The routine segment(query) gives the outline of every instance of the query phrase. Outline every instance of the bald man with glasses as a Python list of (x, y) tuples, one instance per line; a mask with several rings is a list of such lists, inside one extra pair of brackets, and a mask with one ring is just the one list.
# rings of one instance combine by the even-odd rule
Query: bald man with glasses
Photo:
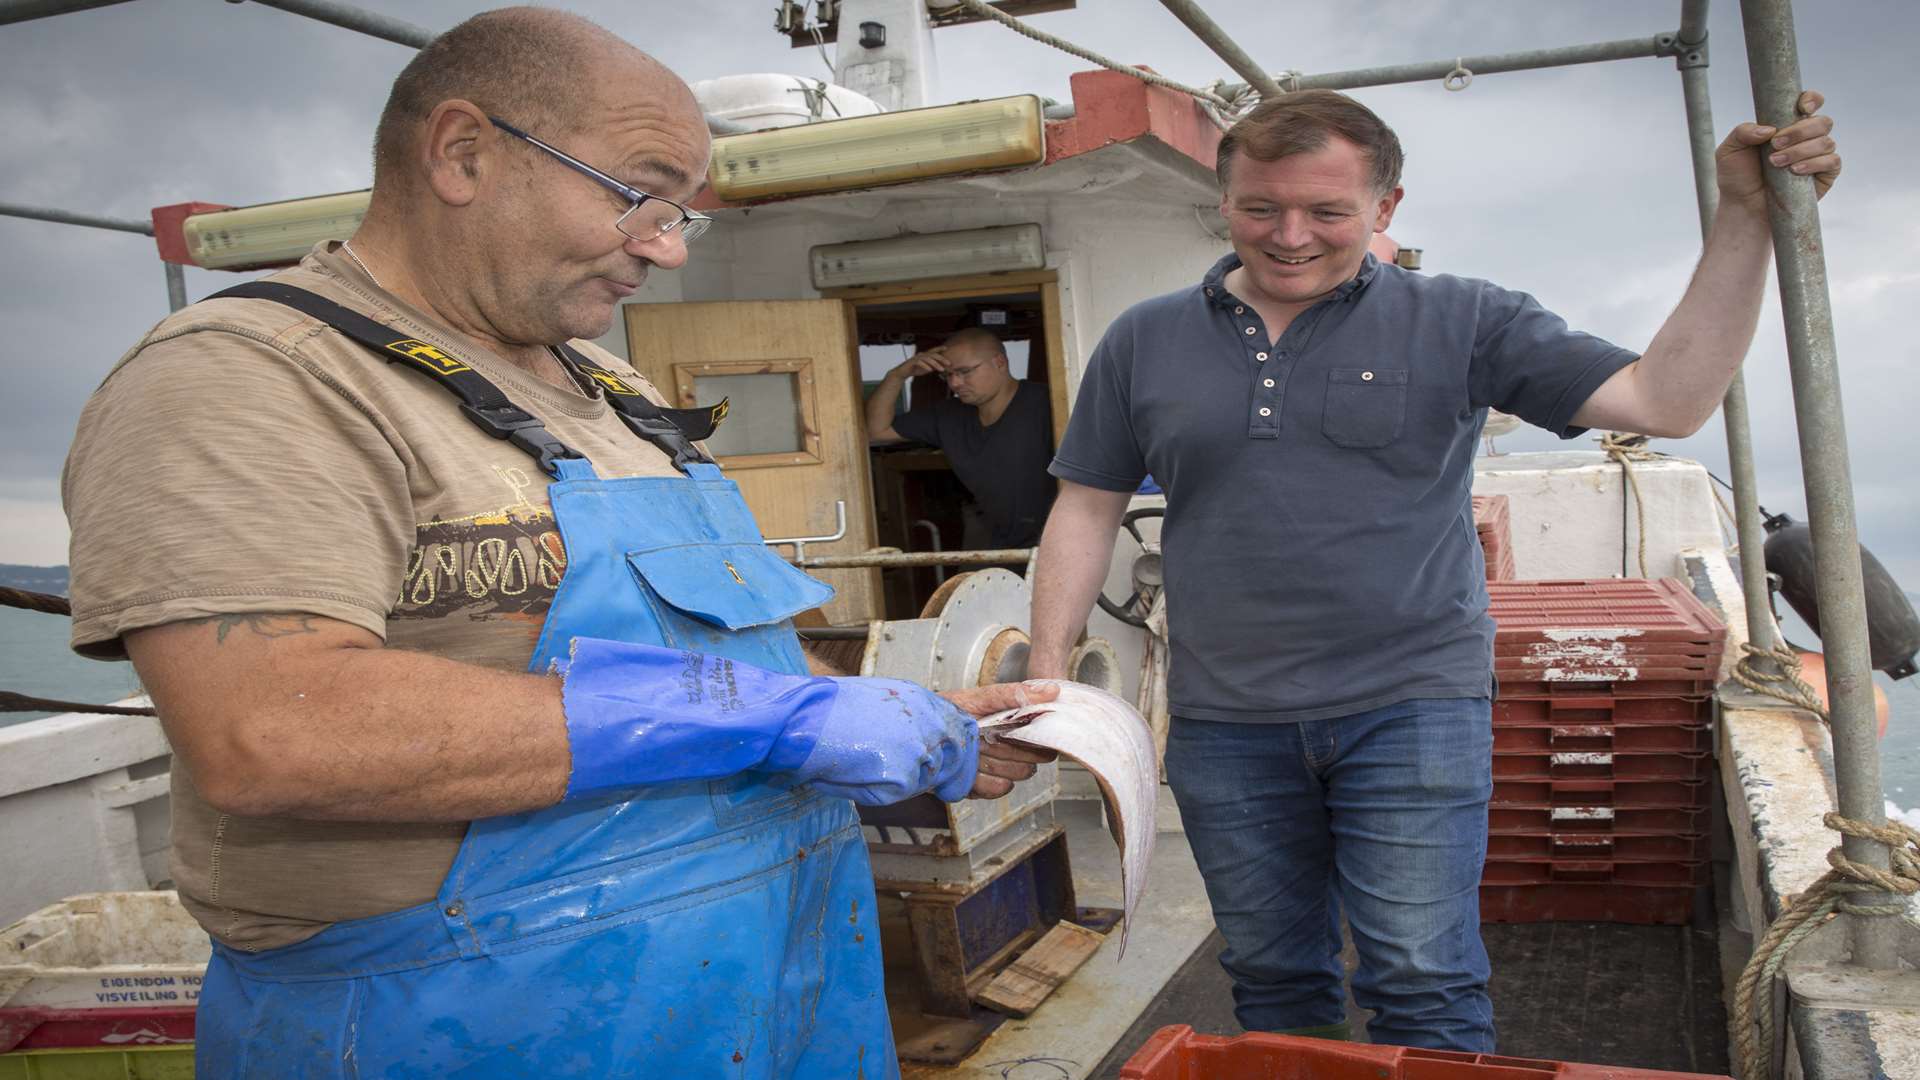
[(319, 243), (296, 267), (226, 290), (167, 318), (121, 360), (84, 410), (66, 473), (76, 650), (134, 664), (172, 744), (172, 872), (182, 902), (215, 940), (199, 1006), (195, 1074), (203, 1079), (377, 1076), (897, 1076), (883, 989), (873, 884), (854, 804), (1003, 794), (1032, 770), (1035, 755), (981, 746), (974, 717), (1053, 694), (1001, 686), (940, 696), (902, 680), (811, 677), (790, 622), (833, 592), (770, 553), (738, 491), (701, 449), (715, 413), (671, 407), (629, 364), (592, 344), (654, 268), (677, 269), (709, 219), (686, 208), (704, 182), (710, 146), (704, 118), (689, 89), (664, 66), (592, 23), (551, 9), (516, 8), (478, 15), (435, 39), (400, 72), (375, 136), (375, 180), (365, 221), (348, 241)]

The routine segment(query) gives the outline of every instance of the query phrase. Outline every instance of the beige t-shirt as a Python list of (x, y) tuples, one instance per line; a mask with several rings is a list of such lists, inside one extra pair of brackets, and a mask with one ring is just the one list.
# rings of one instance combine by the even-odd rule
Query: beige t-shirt
[[(548, 479), (526, 453), (475, 428), (447, 389), (409, 366), (397, 365), (291, 308), (265, 301), (226, 299), (201, 302), (167, 318), (121, 360), (83, 410), (62, 490), (72, 530), (73, 647), (93, 657), (124, 658), (121, 635), (136, 629), (219, 614), (299, 611), (344, 621), (378, 634), (390, 645), (502, 670), (525, 670), (567, 560), (546, 493)], [(381, 914), (433, 899), (465, 833), (462, 823), (351, 823), (234, 816), (206, 805), (177, 757), (173, 769), (172, 870), (182, 901), (217, 939), (251, 951), (298, 942), (337, 921)], [(676, 475), (667, 456), (628, 430), (597, 391), (564, 389), (539, 380), (392, 297), (325, 243), (277, 279), (310, 290), (411, 334), (467, 362), (609, 477)], [(663, 400), (629, 365), (588, 343), (574, 342), (589, 358)]]

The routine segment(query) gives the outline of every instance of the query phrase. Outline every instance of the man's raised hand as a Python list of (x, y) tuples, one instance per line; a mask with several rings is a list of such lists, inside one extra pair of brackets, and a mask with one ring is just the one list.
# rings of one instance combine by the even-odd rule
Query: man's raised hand
[(1818, 91), (1806, 90), (1797, 98), (1796, 109), (1801, 118), (1782, 130), (1755, 122), (1737, 125), (1716, 151), (1717, 178), (1722, 204), (1734, 203), (1762, 217), (1767, 211), (1767, 196), (1762, 168), (1763, 164), (1814, 177), (1816, 197), (1823, 197), (1838, 177), (1842, 165), (1832, 133), (1833, 118), (1818, 113), (1825, 99)]

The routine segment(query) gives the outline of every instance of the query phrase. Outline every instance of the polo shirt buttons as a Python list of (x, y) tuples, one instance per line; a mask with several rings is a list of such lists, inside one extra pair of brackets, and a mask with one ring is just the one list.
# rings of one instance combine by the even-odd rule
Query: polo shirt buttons
[(1271, 415), (1271, 409), (1267, 407), (1261, 407), (1258, 411), (1259, 415), (1263, 417), (1267, 417)]
[(1251, 336), (1255, 334), (1257, 328), (1249, 326), (1245, 330), (1245, 335)]
[(1244, 306), (1237, 306), (1233, 309), (1235, 314), (1243, 314), (1245, 309), (1244, 310)]
[(1256, 355), (1256, 360), (1262, 362), (1266, 361), (1268, 358), (1268, 352), (1258, 352)]
[(1275, 383), (1274, 379), (1265, 379), (1263, 382), (1263, 386), (1270, 388), (1274, 387)]
[(1371, 371), (1363, 371), (1361, 375), (1362, 381), (1372, 381), (1374, 378), (1374, 373)]

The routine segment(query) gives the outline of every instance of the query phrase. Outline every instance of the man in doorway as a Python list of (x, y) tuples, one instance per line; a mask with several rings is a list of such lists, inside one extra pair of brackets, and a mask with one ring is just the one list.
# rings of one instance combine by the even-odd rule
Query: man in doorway
[[(982, 512), (988, 528), (987, 546), (992, 549), (1023, 548), (1037, 544), (1058, 486), (1047, 470), (1052, 454), (1051, 412), (1045, 387), (1012, 377), (1004, 345), (993, 332), (975, 326), (953, 334), (939, 347), (921, 351), (888, 372), (865, 406), (869, 440), (876, 445), (912, 440), (940, 448)], [(943, 376), (951, 395), (931, 406), (896, 415), (897, 403), (909, 378), (929, 374)]]
[(1528, 296), (1481, 281), (1410, 273), (1367, 254), (1401, 200), (1401, 146), (1390, 128), (1358, 102), (1332, 91), (1302, 91), (1259, 105), (1220, 141), (1216, 166), (1233, 247), (1195, 286), (1133, 306), (1112, 324), (1091, 359), (1053, 473), (1065, 482), (1041, 544), (1033, 605), (1032, 674), (1058, 678), (1109, 567), (1116, 527), (1139, 480), (1150, 471), (1168, 495), (1162, 536), (1171, 646), (1167, 772), (1220, 929), (1243, 1027), (1346, 1038), (1340, 924), (1344, 912), (1360, 959), (1351, 987), (1375, 1042), (1474, 1051), (1496, 1047), (1477, 903), (1491, 791), (1492, 626), (1470, 509), (1473, 445), (1491, 406), (1569, 437), (1596, 426), (1679, 438), (1698, 429), (1714, 412), (1753, 338), (1771, 253), (1765, 169), (1787, 168), (1825, 192), (1841, 167), (1818, 93), (1802, 94), (1798, 121), (1783, 130), (1741, 123), (1718, 149), (1719, 213), (1689, 289), (1641, 356), (1570, 328)]
[(172, 866), (182, 901), (215, 939), (197, 1019), (196, 1073), (202, 1080), (368, 1076), (895, 1076), (871, 876), (853, 803), (1002, 793), (1033, 766), (981, 745), (973, 716), (1018, 704), (1015, 687), (937, 695), (899, 679), (809, 678), (789, 619), (832, 593), (768, 552), (739, 493), (698, 447), (713, 418), (671, 408), (629, 364), (591, 345), (652, 268), (679, 268), (708, 219), (685, 208), (708, 172), (708, 126), (689, 88), (661, 63), (587, 20), (551, 9), (513, 8), (477, 15), (432, 40), (400, 72), (374, 135), (374, 182), (366, 218), (348, 242), (321, 242), (296, 266), (173, 314), (122, 359), (85, 407), (66, 470), (76, 650), (134, 662), (172, 745)]

